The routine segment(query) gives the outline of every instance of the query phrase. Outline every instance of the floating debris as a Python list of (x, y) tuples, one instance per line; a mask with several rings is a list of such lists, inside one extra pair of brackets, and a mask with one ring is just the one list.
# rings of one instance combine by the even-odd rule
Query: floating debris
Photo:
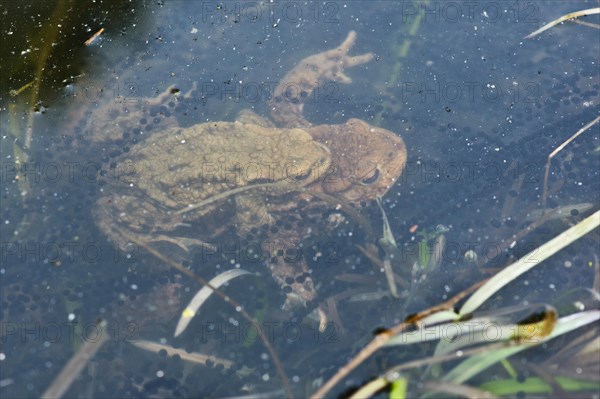
[(233, 269), (224, 272), (215, 277), (209, 282), (210, 286), (206, 285), (195, 295), (188, 305), (183, 311), (176, 328), (174, 335), (176, 337), (180, 335), (185, 330), (200, 307), (210, 296), (215, 291), (213, 290), (219, 288), (226, 283), (235, 278), (244, 275), (252, 273), (242, 269)]
[(551, 28), (563, 22), (585, 16), (590, 15), (596, 14), (600, 14), (600, 8), (592, 8), (567, 14), (560, 17), (554, 20), (535, 31), (526, 36), (525, 35), (525, 39), (529, 39), (534, 37)]
[(234, 363), (231, 361), (213, 356), (206, 355), (196, 352), (190, 352), (170, 346), (151, 341), (143, 340), (132, 341), (131, 344), (139, 348), (152, 352), (158, 352), (162, 350), (166, 351), (168, 356), (179, 355), (182, 360), (200, 364), (207, 366), (207, 362), (213, 362), (214, 366), (221, 365), (226, 369), (230, 369)]
[(41, 396), (42, 399), (61, 398), (65, 394), (72, 384), (79, 376), (87, 364), (93, 359), (95, 355), (108, 339), (108, 335), (106, 332), (107, 321), (103, 320), (97, 324), (98, 333), (96, 339), (89, 339), (83, 344), (77, 353), (73, 356), (46, 390)]
[(92, 44), (105, 30), (106, 29), (102, 28), (101, 29), (94, 34), (94, 35), (84, 42), (84, 45), (88, 46)]

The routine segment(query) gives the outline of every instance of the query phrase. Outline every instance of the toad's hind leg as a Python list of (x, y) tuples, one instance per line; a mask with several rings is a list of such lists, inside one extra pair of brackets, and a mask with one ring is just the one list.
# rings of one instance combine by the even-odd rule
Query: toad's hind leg
[[(100, 198), (95, 204), (92, 211), (95, 222), (99, 227), (119, 248), (123, 248), (132, 243), (143, 246), (161, 242), (168, 242), (177, 246), (188, 254), (194, 246), (204, 247), (214, 250), (215, 246), (198, 239), (165, 233), (176, 228), (181, 224), (173, 220), (169, 220), (169, 216), (161, 217), (162, 213), (150, 203), (135, 197), (113, 195)], [(161, 223), (162, 218), (170, 221)]]

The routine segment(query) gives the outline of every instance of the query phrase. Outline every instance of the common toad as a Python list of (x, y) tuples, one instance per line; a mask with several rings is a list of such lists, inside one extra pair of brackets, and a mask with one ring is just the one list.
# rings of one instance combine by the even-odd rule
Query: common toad
[[(284, 288), (287, 297), (284, 308), (291, 309), (316, 298), (316, 292), (304, 256), (290, 260), (285, 249), (298, 250), (312, 229), (303, 222), (298, 203), (309, 204), (307, 210), (326, 209), (332, 205), (325, 197), (358, 207), (386, 193), (400, 175), (406, 160), (406, 148), (402, 139), (394, 133), (357, 119), (351, 119), (340, 125), (311, 125), (303, 116), (303, 98), (310, 96), (321, 82), (328, 80), (349, 84), (350, 80), (343, 69), (371, 61), (372, 53), (353, 57), (347, 54), (356, 39), (356, 33), (351, 31), (340, 47), (305, 58), (283, 78), (276, 89), (270, 104), (272, 117), (278, 126), (249, 111), (242, 111), (236, 122), (212, 122), (181, 128), (170, 114), (155, 123), (159, 131), (134, 146), (115, 160), (114, 167), (120, 177), (106, 187), (104, 196), (97, 201), (93, 209), (93, 216), (100, 229), (113, 240), (124, 243), (131, 236), (146, 244), (169, 242), (188, 252), (192, 246), (210, 246), (203, 238), (216, 236), (220, 231), (199, 232), (207, 220), (220, 220), (223, 226), (234, 223), (240, 237), (255, 232), (257, 226), (273, 226), (285, 218), (287, 228), (271, 228), (262, 250), (267, 252), (267, 262), (274, 278)], [(86, 127), (112, 139), (120, 137), (123, 129), (139, 129), (135, 122), (148, 120), (148, 107), (108, 116), (113, 110), (101, 109), (94, 113)], [(147, 106), (157, 106), (172, 100), (170, 88), (157, 98), (143, 101)], [(285, 91), (292, 85), (300, 89), (301, 96), (295, 99)]]

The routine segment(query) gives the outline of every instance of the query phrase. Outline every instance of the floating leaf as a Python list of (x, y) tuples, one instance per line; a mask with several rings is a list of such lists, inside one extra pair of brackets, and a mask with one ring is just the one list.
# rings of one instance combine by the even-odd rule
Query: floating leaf
[(560, 17), (554, 20), (535, 31), (526, 36), (525, 35), (525, 39), (529, 39), (534, 37), (547, 30), (563, 22), (571, 19), (575, 19), (580, 17), (595, 14), (600, 14), (600, 8), (592, 8), (580, 11), (567, 14)]
[(460, 311), (460, 315), (465, 315), (473, 312), (490, 297), (507, 284), (519, 277), (522, 274), (539, 265), (545, 260), (570, 244), (588, 233), (600, 225), (600, 211), (597, 212), (527, 254), (491, 278), (483, 285), (465, 302)]
[(243, 269), (233, 269), (224, 272), (215, 277), (209, 282), (210, 286), (203, 286), (198, 292), (183, 311), (176, 328), (174, 335), (176, 337), (180, 335), (187, 327), (192, 319), (196, 314), (201, 305), (207, 300), (214, 291), (215, 288), (219, 288), (226, 283), (237, 277), (251, 273)]

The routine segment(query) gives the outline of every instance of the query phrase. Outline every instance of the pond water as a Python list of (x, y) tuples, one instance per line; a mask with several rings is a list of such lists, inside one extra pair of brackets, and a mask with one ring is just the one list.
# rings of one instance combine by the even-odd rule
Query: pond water
[[(364, 346), (378, 329), (394, 327), (410, 314), (440, 304), (478, 281), (487, 278), (596, 211), (600, 203), (600, 159), (598, 122), (553, 157), (545, 180), (548, 155), (598, 116), (600, 97), (598, 30), (569, 21), (528, 40), (523, 37), (563, 14), (597, 6), (597, 2), (447, 2), (425, 1), (223, 2), (201, 1), (113, 2), (103, 5), (57, 1), (2, 5), (1, 144), (1, 307), (0, 392), (3, 397), (40, 397), (83, 343), (98, 339), (97, 320), (107, 320), (106, 341), (64, 397), (226, 397), (265, 393), (276, 398), (286, 394), (274, 359), (255, 332), (257, 323), (264, 330), (297, 398), (309, 396)], [(352, 30), (357, 33), (350, 55), (373, 53), (373, 60), (344, 70), (351, 83), (338, 76), (321, 81), (308, 97), (298, 91), (304, 117), (313, 125), (339, 125), (354, 117), (403, 138), (408, 154), (404, 171), (381, 200), (400, 255), (391, 261), (399, 282), (399, 299), (391, 297), (381, 263), (382, 214), (373, 197), (357, 210), (328, 202), (301, 232), (299, 245), (319, 297), (291, 313), (280, 309), (286, 298), (262, 260), (252, 255), (258, 247), (232, 227), (232, 196), (222, 202), (223, 214), (194, 220), (180, 230), (194, 237), (224, 228), (209, 248), (197, 246), (185, 255), (175, 246), (115, 240), (110, 227), (99, 228), (92, 214), (96, 201), (109, 195), (119, 159), (160, 131), (164, 120), (175, 120), (183, 130), (205, 122), (234, 121), (243, 109), (271, 119), (271, 94), (286, 73), (308, 56), (337, 48)], [(597, 229), (513, 282), (490, 300), (485, 309), (540, 303), (549, 304), (567, 314), (563, 297), (598, 287), (598, 233)], [(234, 279), (221, 289), (243, 307), (250, 320), (217, 295), (209, 298), (181, 336), (172, 337), (180, 314), (202, 285), (172, 265), (181, 265), (207, 281), (226, 270), (241, 268), (255, 273)], [(433, 355), (434, 343), (380, 351), (332, 390), (331, 397), (347, 393), (396, 364)], [(546, 366), (557, 376), (573, 376), (572, 370), (551, 369), (548, 358), (577, 336), (598, 333), (596, 329), (581, 330), (529, 351), (513, 363), (520, 378), (534, 377), (533, 366)], [(132, 345), (142, 339), (214, 357), (207, 365)], [(439, 234), (446, 240), (439, 261), (423, 281), (413, 281), (415, 264), (429, 264)], [(144, 123), (130, 110), (172, 87), (167, 107), (149, 106)], [(418, 383), (436, 379), (417, 367), (408, 372), (412, 397), (424, 393)], [(504, 369), (493, 367), (465, 383), (476, 387), (495, 379), (508, 378)], [(581, 378), (596, 383), (590, 390), (598, 395), (597, 362), (582, 367)], [(545, 207), (563, 212), (525, 233)], [(110, 119), (131, 113), (129, 131), (115, 129)], [(119, 110), (98, 127), (90, 122), (108, 107)], [(158, 220), (133, 219), (141, 236)], [(132, 209), (107, 208), (115, 221)], [(302, 221), (304, 209), (294, 206), (285, 212)], [(326, 319), (312, 312), (319, 305), (326, 310)], [(183, 185), (165, 187), (167, 198)], [(598, 25), (597, 14), (581, 19)], [(154, 160), (167, 165), (173, 157)]]

